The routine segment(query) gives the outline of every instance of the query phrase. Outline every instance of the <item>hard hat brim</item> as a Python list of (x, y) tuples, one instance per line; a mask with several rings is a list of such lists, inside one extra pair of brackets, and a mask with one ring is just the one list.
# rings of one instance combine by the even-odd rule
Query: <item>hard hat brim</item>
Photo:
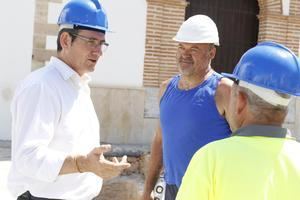
[(172, 38), (174, 41), (182, 43), (195, 43), (195, 44), (197, 43), (202, 44), (200, 43), (207, 44), (214, 44), (216, 46), (220, 46), (219, 42), (215, 42), (203, 40), (184, 40), (176, 38), (176, 36)]

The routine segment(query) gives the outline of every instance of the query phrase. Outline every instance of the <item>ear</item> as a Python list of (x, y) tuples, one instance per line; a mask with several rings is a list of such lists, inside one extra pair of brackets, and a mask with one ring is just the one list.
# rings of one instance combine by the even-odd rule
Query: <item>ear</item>
[(214, 58), (216, 54), (216, 47), (214, 47), (210, 49), (209, 55), (211, 60), (214, 59)]
[(244, 115), (247, 110), (248, 102), (247, 103), (247, 98), (246, 94), (240, 91), (238, 93), (236, 105), (236, 114), (239, 116)]
[(60, 43), (62, 47), (62, 49), (65, 49), (71, 46), (72, 40), (72, 39), (68, 33), (67, 32), (63, 32), (60, 36)]

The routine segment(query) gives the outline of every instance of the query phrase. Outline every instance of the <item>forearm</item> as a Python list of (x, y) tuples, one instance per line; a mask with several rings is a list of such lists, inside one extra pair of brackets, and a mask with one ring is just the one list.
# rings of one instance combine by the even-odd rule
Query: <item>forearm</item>
[(109, 179), (119, 175), (123, 170), (129, 167), (130, 167), (130, 165), (127, 161), (127, 156), (123, 156), (120, 162), (116, 157), (113, 161), (111, 161), (107, 160), (103, 155), (104, 152), (110, 151), (111, 147), (110, 145), (101, 145), (100, 147), (96, 147), (90, 151), (87, 155), (79, 155), (67, 156), (65, 160), (59, 173), (60, 175), (74, 173), (78, 173), (90, 172), (104, 179)]
[(155, 185), (162, 168), (162, 144), (160, 138), (155, 137), (152, 144), (151, 149), (151, 151), (149, 165), (145, 182), (145, 186), (144, 189), (145, 193), (151, 193)]
[(82, 160), (81, 160), (83, 156), (75, 155), (69, 155), (71, 156), (67, 156), (66, 159), (65, 159), (61, 169), (60, 170), (59, 175), (61, 175), (73, 173), (80, 173), (84, 172), (82, 168), (80, 167), (79, 166), (79, 162), (82, 162)]

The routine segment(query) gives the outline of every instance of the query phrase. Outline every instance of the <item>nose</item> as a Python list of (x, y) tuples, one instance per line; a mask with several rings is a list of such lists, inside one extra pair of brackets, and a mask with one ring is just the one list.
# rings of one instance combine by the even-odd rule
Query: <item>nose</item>
[(189, 50), (185, 50), (181, 52), (181, 56), (184, 58), (190, 58), (191, 56), (191, 54)]
[(101, 56), (103, 53), (101, 46), (102, 45), (97, 45), (99, 46), (93, 47), (92, 52), (92, 54), (95, 54)]

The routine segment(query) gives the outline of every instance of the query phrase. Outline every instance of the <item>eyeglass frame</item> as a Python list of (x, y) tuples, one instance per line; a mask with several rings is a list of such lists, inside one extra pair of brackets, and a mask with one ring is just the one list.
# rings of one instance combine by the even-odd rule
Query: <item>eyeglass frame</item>
[(233, 81), (235, 83), (233, 84), (239, 85), (239, 81), (241, 80), (231, 77), (225, 77)]
[(96, 48), (100, 46), (101, 47), (101, 51), (104, 52), (105, 52), (109, 45), (110, 44), (104, 41), (100, 41), (94, 38), (90, 38), (76, 33), (69, 32), (70, 35), (78, 38), (86, 42), (87, 45), (92, 48)]

